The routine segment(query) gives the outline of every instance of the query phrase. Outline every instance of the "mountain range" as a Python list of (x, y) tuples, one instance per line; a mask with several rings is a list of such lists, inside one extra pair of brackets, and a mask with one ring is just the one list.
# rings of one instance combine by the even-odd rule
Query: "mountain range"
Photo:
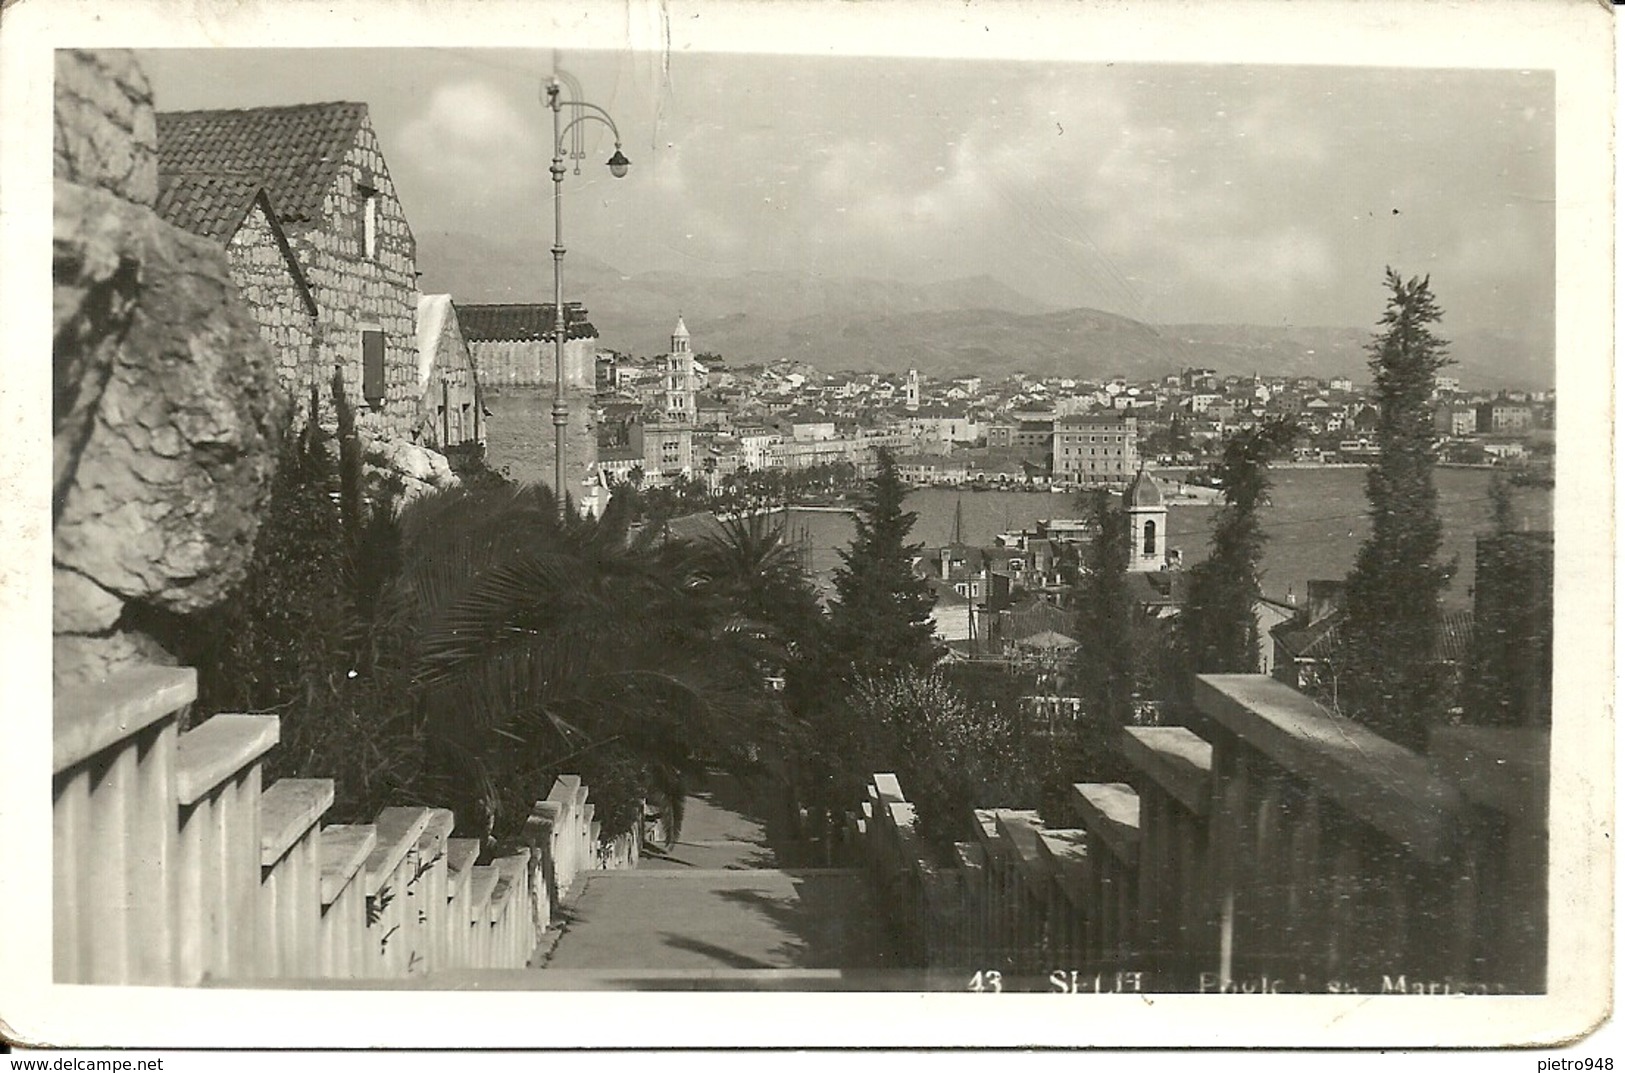
[[(1373, 329), (1349, 326), (1225, 324), (1150, 324), (1098, 309), (1049, 307), (988, 276), (968, 276), (927, 284), (788, 271), (752, 271), (725, 277), (667, 271), (626, 272), (574, 251), (565, 260), (565, 297), (584, 303), (605, 347), (637, 355), (664, 354), (678, 314), (686, 320), (695, 352), (719, 354), (730, 365), (791, 359), (824, 369), (902, 372), (912, 368), (931, 376), (975, 374), (994, 380), (1014, 372), (1096, 379), (1117, 375), (1142, 380), (1194, 366), (1235, 374), (1367, 378), (1365, 346)], [(425, 292), (448, 291), (463, 303), (551, 301), (553, 279), (546, 244), (496, 243), (470, 235), (440, 233), (418, 236), (418, 260)], [(1555, 381), (1554, 359), (1511, 333), (1450, 330), (1447, 317), (1441, 327), (1457, 364), (1449, 370), (1467, 388), (1549, 389)]]

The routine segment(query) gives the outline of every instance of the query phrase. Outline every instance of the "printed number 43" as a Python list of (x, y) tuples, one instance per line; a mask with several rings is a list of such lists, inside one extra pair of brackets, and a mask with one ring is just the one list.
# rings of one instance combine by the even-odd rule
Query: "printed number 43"
[(972, 992), (980, 993), (984, 992), (997, 993), (1002, 992), (1002, 974), (997, 970), (977, 971), (971, 979), (968, 990)]

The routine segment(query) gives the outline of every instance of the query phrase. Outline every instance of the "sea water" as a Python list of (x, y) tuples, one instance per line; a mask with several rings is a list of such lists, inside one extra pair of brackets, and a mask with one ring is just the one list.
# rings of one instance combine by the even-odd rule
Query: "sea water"
[[(1364, 468), (1330, 467), (1326, 468), (1279, 468), (1272, 473), (1271, 503), (1260, 512), (1267, 541), (1262, 562), (1262, 586), (1266, 597), (1304, 599), (1308, 580), (1346, 578), (1369, 531)], [(998, 533), (1032, 528), (1038, 519), (1078, 517), (1084, 513), (1074, 494), (920, 489), (909, 493), (905, 508), (917, 514), (910, 540), (935, 548), (952, 540), (957, 510), (964, 544), (991, 545)], [(1439, 468), (1435, 473), (1443, 532), (1441, 558), (1457, 557), (1458, 567), (1444, 600), (1452, 610), (1471, 607), (1475, 537), (1491, 528), (1490, 473), (1482, 469)], [(853, 534), (851, 518), (843, 514), (791, 510), (791, 536), (805, 537), (808, 569), (826, 586)], [(1186, 569), (1206, 557), (1215, 506), (1173, 502), (1169, 507), (1168, 547), (1180, 550)], [(1514, 498), (1520, 528), (1550, 529), (1551, 493), (1548, 489), (1516, 488)]]

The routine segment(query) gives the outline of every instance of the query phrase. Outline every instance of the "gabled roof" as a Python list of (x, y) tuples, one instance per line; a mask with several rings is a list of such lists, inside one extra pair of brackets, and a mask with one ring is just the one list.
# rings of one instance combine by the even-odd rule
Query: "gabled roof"
[(159, 173), (247, 174), (257, 176), (266, 188), (283, 224), (304, 224), (320, 219), (325, 194), (333, 185), (343, 161), (367, 119), (367, 105), (354, 102), (333, 102), (280, 107), (161, 113), (157, 114)]
[(1295, 659), (1322, 659), (1330, 656), (1336, 647), (1336, 635), (1342, 616), (1340, 610), (1306, 627), (1294, 628), (1290, 621), (1277, 626), (1270, 632), (1287, 657)]
[(264, 195), (264, 184), (258, 177), (240, 173), (182, 172), (164, 172), (159, 175), (159, 192), (153, 209), (165, 221), (186, 231), (223, 243), (230, 241), (258, 200), (271, 219), (275, 219), (268, 195)]
[[(435, 369), (455, 355), (441, 353), (441, 344), (448, 323), (457, 337), (461, 335), (460, 321), (457, 308), (449, 294), (419, 294), (417, 314), (418, 383), (420, 389), (427, 388)], [(477, 384), (477, 372), (470, 361), (469, 369)]]
[(153, 211), (171, 225), (227, 246), (257, 204), (262, 210), (307, 313), (314, 317), (317, 311), (307, 278), (293, 253), (269, 195), (257, 177), (236, 173), (168, 172), (159, 175), (159, 190)]
[[(555, 326), (555, 307), (552, 303), (538, 304), (459, 304), (458, 311), (465, 337), (471, 342), (552, 340)], [(578, 303), (566, 302), (566, 340), (597, 338), (599, 333), (587, 318), (587, 311)]]
[(722, 531), (721, 524), (714, 513), (706, 511), (670, 519), (665, 525), (666, 535), (675, 540), (700, 540), (717, 535)]
[(1075, 616), (1049, 603), (1037, 602), (1024, 607), (1000, 611), (999, 618), (1001, 634), (1007, 640), (1017, 640), (1048, 631), (1061, 632), (1074, 628)]

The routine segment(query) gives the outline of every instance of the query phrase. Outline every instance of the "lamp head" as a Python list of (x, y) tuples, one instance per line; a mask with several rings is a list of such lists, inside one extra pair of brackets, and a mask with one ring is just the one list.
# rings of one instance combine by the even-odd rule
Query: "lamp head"
[(625, 177), (629, 169), (631, 163), (618, 146), (607, 163), (612, 175), (617, 178)]

